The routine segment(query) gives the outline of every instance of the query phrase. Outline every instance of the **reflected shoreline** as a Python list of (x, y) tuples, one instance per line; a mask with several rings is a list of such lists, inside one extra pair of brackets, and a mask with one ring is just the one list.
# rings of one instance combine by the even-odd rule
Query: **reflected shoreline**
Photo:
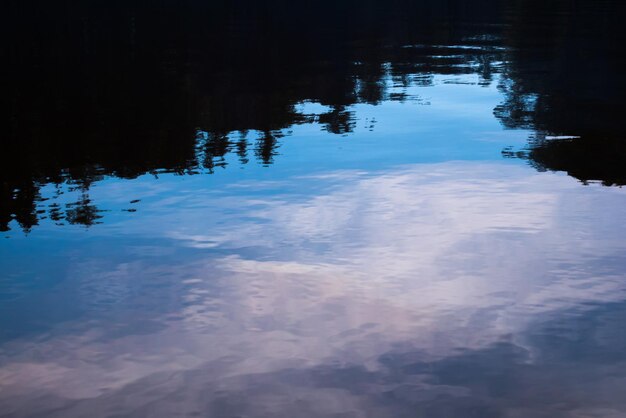
[[(105, 15), (95, 6), (69, 10), (49, 5), (32, 15), (25, 6), (9, 5), (7, 14), (15, 18), (7, 29), (25, 45), (38, 45), (34, 48), (9, 47), (11, 84), (4, 98), (8, 99), (0, 176), (0, 229), (6, 232), (14, 219), (26, 232), (37, 225), (42, 215), (58, 222), (92, 225), (102, 216), (88, 195), (89, 186), (107, 176), (131, 179), (146, 173), (168, 172), (182, 174), (224, 167), (227, 156), (234, 152), (242, 163), (272, 164), (279, 147), (294, 126), (315, 123), (330, 134), (350, 135), (361, 118), (350, 109), (356, 104), (376, 105), (417, 100), (406, 93), (411, 87), (432, 85), (433, 74), (477, 74), (484, 86), (497, 82), (505, 100), (493, 112), (506, 128), (535, 130), (555, 135), (582, 135), (585, 140), (564, 142), (530, 140), (528, 152), (521, 152), (536, 168), (569, 172), (582, 181), (597, 180), (607, 185), (624, 185), (624, 154), (619, 123), (625, 107), (620, 93), (626, 90), (617, 57), (623, 38), (619, 16), (624, 15), (624, 5), (618, 2), (582, 2), (578, 7), (566, 1), (545, 5), (484, 0), (469, 7), (462, 2), (448, 2), (446, 6), (430, 1), (361, 5), (328, 6), (324, 19), (308, 20), (288, 6), (278, 15), (267, 15), (271, 2), (263, 6), (245, 1), (229, 5), (191, 3), (175, 8), (164, 0), (157, 8), (111, 2)], [(73, 185), (85, 194), (70, 207), (40, 208), (39, 188), (49, 183)], [(297, 112), (301, 102), (318, 102), (330, 110), (314, 117)], [(559, 37), (553, 18), (568, 37)]]

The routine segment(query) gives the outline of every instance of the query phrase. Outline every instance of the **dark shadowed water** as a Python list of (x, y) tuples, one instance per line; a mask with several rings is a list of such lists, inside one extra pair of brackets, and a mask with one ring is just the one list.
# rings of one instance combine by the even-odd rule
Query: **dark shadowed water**
[(3, 79), (0, 136), (0, 417), (180, 417), (253, 418), (626, 417), (626, 203), (625, 82), (626, 2), (606, 0), (412, 0), (289, 1), (285, 0), (8, 1), (1, 6)]

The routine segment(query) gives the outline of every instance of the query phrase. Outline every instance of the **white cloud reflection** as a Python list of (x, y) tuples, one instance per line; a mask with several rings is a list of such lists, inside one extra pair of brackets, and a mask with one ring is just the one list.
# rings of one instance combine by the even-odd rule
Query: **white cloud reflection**
[[(32, 396), (49, 396), (51, 404), (60, 405), (63, 416), (76, 416), (97, 405), (103, 417), (115, 411), (110, 399), (124, 398), (147, 414), (155, 402), (177, 409), (182, 417), (196, 406), (242, 392), (258, 405), (248, 416), (277, 416), (290, 410), (293, 397), (312, 408), (311, 416), (355, 412), (355, 416), (404, 416), (375, 399), (384, 390), (428, 403), (443, 395), (465, 400), (475, 395), (472, 385), (432, 382), (430, 371), (391, 379), (385, 358), (412, 358), (407, 364), (442, 364), (466, 352), (483, 353), (505, 343), (527, 353), (513, 365), (537, 363), (545, 347), (539, 346), (530, 330), (563, 315), (583, 316), (601, 305), (625, 300), (623, 225), (626, 197), (621, 190), (581, 186), (568, 177), (497, 164), (449, 163), (402, 168), (385, 174), (345, 172), (299, 179), (298, 184), (285, 182), (283, 191), (252, 197), (254, 186), (235, 188), (242, 194), (217, 197), (199, 192), (192, 201), (181, 203), (176, 216), (159, 213), (150, 222), (167, 226), (167, 244), (195, 250), (173, 265), (167, 259), (148, 266), (142, 261), (116, 269), (89, 264), (81, 272), (87, 282), (107, 278), (101, 285), (131, 281), (139, 275), (153, 285), (163, 283), (163, 310), (154, 309), (161, 327), (145, 334), (130, 333), (114, 336), (112, 323), (94, 320), (92, 327), (74, 329), (64, 323), (39, 342), (16, 340), (1, 352), (0, 401), (8, 399), (28, 413), (37, 412), (29, 402)], [(349, 378), (351, 383), (368, 382), (378, 388), (354, 394), (346, 384), (311, 384), (321, 370), (346, 372), (353, 364), (363, 376)], [(175, 400), (186, 379), (201, 381), (194, 399)], [(586, 403), (552, 416), (587, 416), (598, 411)], [(272, 398), (256, 392), (253, 375), (275, 390)], [(523, 409), (486, 399), (512, 416), (521, 416)], [(290, 378), (297, 380), (288, 399), (275, 399)], [(225, 218), (220, 212), (235, 204), (239, 211)], [(149, 295), (138, 294), (133, 303), (150, 304)], [(133, 384), (154, 389), (153, 393), (137, 389)], [(604, 410), (605, 417), (619, 412)], [(597, 216), (599, 208), (610, 212)]]

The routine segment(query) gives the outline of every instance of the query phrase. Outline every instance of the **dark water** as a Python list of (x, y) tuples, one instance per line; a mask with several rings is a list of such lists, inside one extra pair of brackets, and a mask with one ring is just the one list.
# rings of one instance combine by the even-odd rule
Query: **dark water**
[(626, 417), (626, 216), (625, 73), (623, 65), (626, 3), (619, 1), (469, 1), (387, 0), (301, 1), (97, 0), (81, 2), (9, 1), (2, 5), (3, 105), (0, 142), (0, 417)]

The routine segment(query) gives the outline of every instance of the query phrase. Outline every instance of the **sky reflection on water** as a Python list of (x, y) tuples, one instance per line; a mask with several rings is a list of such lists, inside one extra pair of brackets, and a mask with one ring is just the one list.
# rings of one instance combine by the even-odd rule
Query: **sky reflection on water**
[(5, 95), (11, 112), (3, 113), (0, 192), (0, 416), (5, 417), (480, 417), (626, 417), (623, 388), (626, 384), (626, 222), (626, 181), (621, 123), (624, 79), (618, 60), (624, 4), (613, 2), (503, 2), (495, 0), (468, 2), (344, 2), (323, 8), (283, 3), (280, 9), (261, 2), (185, 2), (185, 8), (155, 0), (155, 8), (127, 2), (71, 8), (42, 4), (36, 13), (13, 3), (7, 29), (28, 48), (11, 45), (11, 82)]
[[(335, 416), (415, 416), (416, 411), (436, 416), (474, 411), (475, 416), (619, 416), (625, 411), (618, 382), (624, 379), (624, 334), (617, 330), (624, 311), (624, 230), (611, 220), (624, 216), (626, 197), (621, 189), (581, 186), (565, 175), (537, 173), (524, 167), (482, 162), (450, 162), (413, 165), (377, 172), (343, 170), (267, 183), (243, 182), (225, 190), (197, 192), (190, 198), (175, 201), (179, 211), (159, 210), (129, 224), (133, 232), (66, 239), (50, 236), (34, 247), (29, 240), (13, 241), (13, 252), (31, 251), (24, 261), (1, 267), (29, 280), (3, 288), (16, 297), (3, 303), (4, 312), (18, 313), (26, 305), (31, 312), (3, 322), (3, 332), (15, 335), (2, 346), (2, 407), (24, 417), (45, 411), (48, 416), (114, 415), (122, 409), (136, 416), (207, 413), (217, 416)], [(165, 208), (181, 182), (202, 183), (200, 175), (165, 185), (153, 207)], [(616, 211), (605, 217), (593, 216), (600, 207)]]

